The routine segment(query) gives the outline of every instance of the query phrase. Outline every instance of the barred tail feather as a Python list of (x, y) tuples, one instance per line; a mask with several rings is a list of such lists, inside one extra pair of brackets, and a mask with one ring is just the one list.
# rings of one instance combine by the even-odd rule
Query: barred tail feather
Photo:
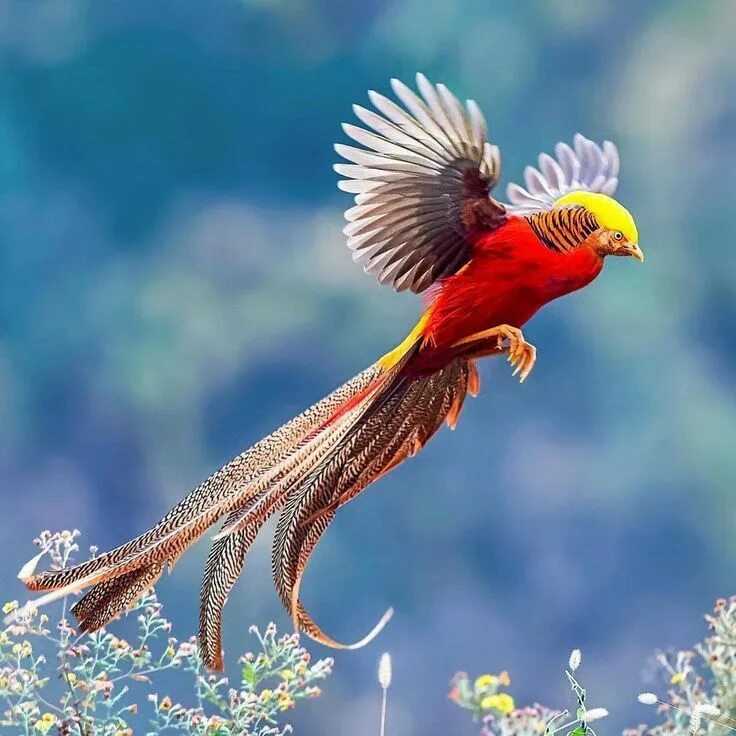
[(369, 389), (384, 373), (383, 367), (377, 362), (240, 455), (211, 476), (182, 500), (151, 529), (138, 537), (102, 555), (72, 567), (33, 574), (36, 560), (24, 566), (21, 572), (23, 581), (30, 590), (50, 592), (33, 602), (40, 605), (108, 580), (131, 574), (130, 581), (138, 579), (134, 573), (151, 565), (172, 562), (223, 515), (248, 504), (250, 498), (263, 492), (289, 462), (294, 450), (310, 435), (323, 426), (340, 406)]
[[(200, 594), (200, 609), (198, 639), (201, 657), (206, 668), (215, 671), (223, 671), (222, 635), (222, 619), (223, 609), (232, 588), (242, 571), (247, 553), (261, 528), (259, 523), (214, 541), (207, 559)], [(237, 516), (238, 512), (233, 512), (231, 516)]]
[(232, 587), (242, 571), (247, 551), (263, 525), (285, 502), (290, 489), (300, 482), (345, 435), (365, 402), (369, 402), (380, 381), (376, 381), (347, 400), (326, 406), (330, 413), (317, 432), (296, 445), (291, 454), (287, 472), (282, 473), (271, 484), (244, 506), (231, 512), (215, 539), (207, 561), (200, 594), (199, 641), (205, 666), (213, 670), (221, 670), (223, 665), (221, 636), (222, 612)]
[(458, 360), (433, 375), (417, 379), (399, 379), (367, 408), (343, 441), (325, 458), (300, 487), (293, 490), (281, 515), (274, 540), (272, 566), (275, 584), (283, 603), (294, 619), (295, 626), (322, 643), (334, 647), (351, 648), (366, 643), (365, 639), (355, 645), (342, 645), (321, 631), (299, 600), (299, 585), (311, 553), (334, 516), (337, 508), (352, 499), (371, 483), (422, 447), (451, 414), (456, 419), (474, 372), (467, 360)]
[(80, 631), (89, 633), (97, 630), (119, 615), (122, 611), (131, 609), (146, 592), (156, 583), (162, 572), (163, 564), (154, 563), (129, 572), (115, 578), (108, 579), (93, 586), (71, 609), (79, 624)]

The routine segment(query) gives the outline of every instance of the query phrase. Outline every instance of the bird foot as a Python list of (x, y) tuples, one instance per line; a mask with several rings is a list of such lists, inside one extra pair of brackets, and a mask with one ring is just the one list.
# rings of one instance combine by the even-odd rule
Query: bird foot
[(536, 361), (536, 348), (525, 340), (523, 334), (520, 329), (506, 325), (502, 325), (498, 329), (503, 331), (498, 334), (497, 350), (508, 353), (508, 361), (514, 369), (512, 375), (519, 375), (519, 379), (522, 384), (529, 375)]
[(471, 347), (474, 357), (496, 355), (500, 352), (508, 353), (508, 360), (514, 369), (512, 376), (519, 375), (520, 382), (524, 382), (529, 375), (536, 361), (536, 348), (530, 343), (526, 342), (522, 332), (519, 328), (504, 324), (474, 334), (455, 343), (455, 347)]

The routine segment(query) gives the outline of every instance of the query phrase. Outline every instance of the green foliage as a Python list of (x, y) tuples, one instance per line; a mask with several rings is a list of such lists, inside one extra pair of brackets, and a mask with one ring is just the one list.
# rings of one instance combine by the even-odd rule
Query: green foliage
[[(317, 682), (329, 676), (334, 662), (327, 658), (310, 665), (310, 655), (300, 644), (296, 634), (277, 637), (276, 627), (270, 623), (263, 634), (254, 626), (249, 631), (258, 641), (257, 650), (240, 657), (241, 681), (231, 684), (227, 678), (203, 670), (194, 638), (183, 642), (171, 635), (171, 623), (164, 617), (154, 592), (149, 592), (134, 608), (138, 628), (131, 642), (103, 630), (90, 635), (78, 635), (67, 619), (65, 602), (59, 620), (53, 626), (48, 616), (32, 607), (18, 610), (15, 602), (4, 605), (5, 614), (16, 612), (18, 617), (0, 634), (0, 696), (6, 703), (6, 711), (0, 715), (0, 727), (13, 727), (19, 734), (78, 734), (82, 736), (127, 736), (133, 732), (130, 722), (140, 709), (146, 708), (149, 736), (166, 732), (203, 736), (279, 736), (291, 730), (279, 720), (301, 700), (321, 694)], [(64, 567), (77, 549), (78, 532), (42, 533), (36, 543), (49, 554), (53, 567)], [(162, 672), (183, 670), (193, 687), (194, 705), (185, 705), (155, 691)], [(50, 649), (54, 659), (36, 651)]]

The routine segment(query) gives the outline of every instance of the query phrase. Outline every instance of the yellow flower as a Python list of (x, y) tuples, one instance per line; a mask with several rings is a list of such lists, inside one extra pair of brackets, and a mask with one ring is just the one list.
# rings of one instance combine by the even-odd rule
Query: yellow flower
[(72, 684), (76, 682), (77, 678), (76, 674), (72, 672), (71, 672), (67, 674), (67, 678), (68, 682)]
[(279, 697), (278, 702), (278, 706), (281, 711), (285, 711), (292, 707), (294, 703), (293, 699), (287, 694), (284, 694)]
[(167, 696), (165, 697), (164, 697), (160, 704), (160, 708), (163, 710), (169, 710), (171, 709), (173, 704), (172, 703), (171, 699)]
[(35, 721), (34, 726), (35, 729), (45, 734), (49, 731), (54, 724), (55, 720), (54, 716), (50, 713), (44, 713), (41, 718)]
[(3, 613), (7, 615), (15, 611), (18, 607), (18, 601), (11, 601), (5, 603), (2, 608)]
[(281, 678), (287, 682), (294, 679), (295, 675), (296, 674), (292, 671), (288, 669), (283, 669), (280, 673)]
[(675, 673), (671, 678), (670, 682), (674, 685), (678, 684), (684, 679), (684, 675), (681, 673)]
[(487, 696), (482, 699), (480, 705), (482, 709), (487, 710), (495, 709), (499, 711), (504, 715), (512, 712), (515, 707), (514, 699), (509, 695), (505, 693), (500, 693), (488, 696)]
[(475, 689), (486, 689), (494, 685), (498, 682), (498, 678), (494, 675), (488, 674), (483, 674), (476, 679), (475, 684)]
[(263, 703), (267, 701), (272, 695), (272, 690), (268, 689), (263, 689), (259, 695), (259, 701)]

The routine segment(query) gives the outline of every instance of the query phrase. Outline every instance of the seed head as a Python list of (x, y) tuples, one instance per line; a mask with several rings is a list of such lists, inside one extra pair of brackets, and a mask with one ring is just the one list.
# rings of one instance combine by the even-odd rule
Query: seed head
[(574, 672), (580, 667), (582, 657), (580, 649), (574, 649), (571, 653), (569, 659), (569, 666), (570, 672)]
[(649, 692), (645, 692), (638, 695), (638, 701), (643, 704), (648, 705), (653, 705), (657, 704), (658, 700), (657, 696), (654, 694)]
[(382, 654), (379, 662), (378, 675), (379, 685), (385, 690), (390, 687), (392, 679), (392, 665), (390, 653), (386, 652)]

